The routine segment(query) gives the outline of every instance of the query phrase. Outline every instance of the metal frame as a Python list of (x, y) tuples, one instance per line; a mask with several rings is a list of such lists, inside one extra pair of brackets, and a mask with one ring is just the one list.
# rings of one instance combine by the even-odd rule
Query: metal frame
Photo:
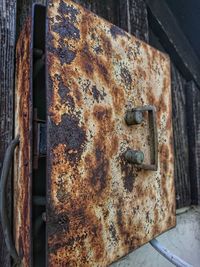
[(143, 164), (139, 165), (141, 169), (149, 170), (153, 170), (156, 171), (158, 167), (158, 140), (157, 133), (156, 114), (156, 110), (155, 106), (154, 106), (149, 105), (141, 107), (133, 108), (132, 111), (139, 111), (143, 112), (147, 111), (148, 113), (149, 122), (149, 126), (151, 141), (152, 146), (151, 147), (151, 160), (150, 164)]

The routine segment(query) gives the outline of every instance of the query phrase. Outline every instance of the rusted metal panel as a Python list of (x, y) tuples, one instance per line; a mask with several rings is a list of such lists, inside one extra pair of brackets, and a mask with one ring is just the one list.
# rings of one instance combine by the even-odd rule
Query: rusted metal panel
[(20, 35), (17, 43), (16, 52), (16, 80), (15, 103), (15, 136), (20, 135), (20, 142), (19, 146), (16, 150), (15, 156), (14, 179), (14, 210), (13, 219), (15, 244), (18, 254), (22, 260), (22, 266), (31, 266), (31, 197), (32, 193), (31, 189), (32, 179), (32, 147), (31, 149), (32, 141), (32, 81), (31, 77), (32, 69), (32, 17), (29, 17), (26, 22)]
[[(71, 1), (48, 1), (47, 16), (47, 42), (46, 46), (47, 82), (47, 240), (47, 256), (48, 266), (106, 266), (165, 231), (175, 226), (175, 203), (171, 109), (170, 66), (169, 57)], [(156, 110), (158, 151), (158, 171), (142, 169), (138, 166), (129, 164), (125, 159), (124, 155), (128, 149), (141, 150), (145, 155), (144, 164), (148, 164), (152, 161), (151, 154), (151, 142), (148, 117), (145, 111), (142, 124), (127, 126), (124, 118), (127, 111), (133, 108), (149, 106), (154, 106)]]

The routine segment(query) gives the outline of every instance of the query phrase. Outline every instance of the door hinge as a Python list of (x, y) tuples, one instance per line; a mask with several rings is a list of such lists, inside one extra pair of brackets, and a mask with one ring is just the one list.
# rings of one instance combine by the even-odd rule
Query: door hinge
[(45, 120), (38, 119), (37, 108), (34, 109), (33, 124), (33, 136), (34, 134), (33, 141), (33, 169), (38, 169), (38, 162), (39, 158), (47, 156), (46, 155), (46, 124)]

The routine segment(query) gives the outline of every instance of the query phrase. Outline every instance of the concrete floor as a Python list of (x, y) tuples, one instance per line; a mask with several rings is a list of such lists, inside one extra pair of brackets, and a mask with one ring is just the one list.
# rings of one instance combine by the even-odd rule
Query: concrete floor
[[(191, 207), (188, 211), (181, 214), (177, 215), (177, 227), (159, 236), (157, 239), (160, 243), (173, 253), (189, 263), (195, 267), (200, 267), (200, 207)], [(150, 244), (147, 244), (131, 253), (127, 256), (121, 260), (111, 265), (113, 267), (169, 267), (174, 266), (157, 252)]]

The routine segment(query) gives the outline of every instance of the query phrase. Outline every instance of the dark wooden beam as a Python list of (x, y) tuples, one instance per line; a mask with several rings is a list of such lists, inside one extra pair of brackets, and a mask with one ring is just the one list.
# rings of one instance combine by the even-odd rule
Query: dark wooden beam
[(190, 174), (191, 194), (191, 200), (192, 204), (196, 205), (200, 204), (200, 92), (197, 88), (196, 84), (192, 81), (187, 83), (185, 89), (186, 93), (187, 115), (187, 127), (188, 131), (189, 151), (189, 166)]
[(146, 42), (150, 41), (149, 40), (148, 18), (147, 13), (147, 8), (145, 3), (144, 0), (118, 0), (119, 16), (119, 21), (118, 26), (122, 28), (135, 36), (140, 39)]
[[(13, 136), (13, 112), (14, 78), (14, 66), (15, 44), (15, 34), (16, 12), (16, 0), (1, 0), (0, 3), (0, 172), (1, 174), (2, 165), (6, 149), (8, 145), (11, 141)], [(1, 226), (0, 224), (0, 266), (6, 267), (10, 266), (10, 256), (9, 256), (6, 248)], [(7, 185), (8, 209), (11, 215), (11, 178)]]
[(194, 80), (200, 89), (200, 61), (194, 51), (187, 38), (183, 33), (174, 16), (165, 1), (155, 0), (146, 0), (147, 5), (149, 9), (149, 22), (151, 27), (155, 33), (160, 39), (162, 44), (166, 50), (166, 52), (170, 54), (171, 59), (176, 63), (180, 70), (187, 80)]
[(118, 7), (116, 3), (119, 0), (113, 1), (115, 0), (100, 0), (102, 1), (96, 0), (75, 0), (73, 1), (80, 4), (83, 6), (93, 12), (111, 22), (115, 24), (116, 24), (117, 18), (117, 9)]
[(186, 80), (184, 78), (180, 73), (173, 63), (171, 64), (172, 88), (172, 111), (173, 131), (174, 139), (175, 173), (175, 178), (176, 200), (176, 204), (177, 208), (188, 206), (191, 204), (190, 177), (189, 170), (189, 149), (187, 129), (187, 117), (185, 89)]

